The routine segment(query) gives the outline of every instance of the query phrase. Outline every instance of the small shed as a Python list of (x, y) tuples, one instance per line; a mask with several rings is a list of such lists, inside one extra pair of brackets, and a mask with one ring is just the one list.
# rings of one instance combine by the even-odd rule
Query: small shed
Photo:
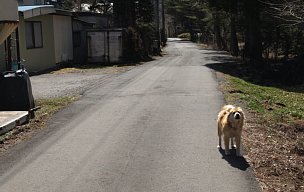
[(123, 62), (124, 55), (125, 51), (126, 38), (127, 34), (125, 29), (106, 29), (102, 30), (92, 30), (87, 32), (87, 36), (88, 56), (88, 62), (91, 63), (118, 63)]
[(51, 5), (38, 5), (34, 6), (19, 6), (20, 24), (19, 28), (20, 50), (21, 58), (25, 60), (24, 64), (27, 70), (32, 73), (39, 72), (55, 68), (57, 68), (59, 64), (70, 62), (73, 60), (73, 51), (72, 28), (72, 13), (63, 10), (59, 10)]
[(110, 22), (109, 20), (109, 16), (104, 15), (100, 13), (88, 12), (74, 12), (73, 15), (73, 43), (74, 59), (74, 63), (82, 65), (83, 64), (87, 63), (88, 59), (88, 49), (87, 36), (87, 32), (90, 30), (99, 30), (108, 28)]

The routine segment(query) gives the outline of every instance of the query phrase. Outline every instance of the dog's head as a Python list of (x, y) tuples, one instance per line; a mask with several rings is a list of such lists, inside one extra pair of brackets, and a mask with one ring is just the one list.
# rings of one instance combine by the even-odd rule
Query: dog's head
[(234, 107), (229, 110), (229, 114), (228, 118), (231, 123), (243, 123), (244, 121), (244, 114), (241, 108), (239, 107)]

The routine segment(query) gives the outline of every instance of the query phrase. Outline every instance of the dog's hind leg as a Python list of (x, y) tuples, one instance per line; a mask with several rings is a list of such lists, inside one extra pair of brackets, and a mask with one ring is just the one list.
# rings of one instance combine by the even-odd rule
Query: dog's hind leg
[(225, 151), (225, 155), (230, 155), (229, 144), (229, 137), (228, 137), (224, 135), (224, 139)]
[(241, 156), (240, 152), (240, 148), (241, 138), (240, 136), (237, 136), (235, 137), (236, 141), (236, 156)]

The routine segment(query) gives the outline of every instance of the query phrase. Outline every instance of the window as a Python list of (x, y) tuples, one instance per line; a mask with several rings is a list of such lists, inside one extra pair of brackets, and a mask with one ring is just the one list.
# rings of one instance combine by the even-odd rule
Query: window
[(43, 46), (42, 29), (42, 27), (41, 22), (25, 22), (26, 34), (26, 45), (27, 49), (40, 48), (44, 47)]

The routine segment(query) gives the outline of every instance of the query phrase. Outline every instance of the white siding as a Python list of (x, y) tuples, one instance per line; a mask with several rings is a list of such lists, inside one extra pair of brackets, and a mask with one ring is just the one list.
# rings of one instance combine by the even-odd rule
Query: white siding
[(122, 32), (110, 32), (109, 36), (110, 46), (110, 58), (111, 62), (119, 62), (122, 55)]
[(66, 62), (69, 61), (73, 60), (73, 50), (72, 31), (72, 18), (69, 16), (53, 16), (54, 18), (54, 30), (55, 50), (55, 55), (56, 63)]
[[(120, 31), (110, 31), (109, 34), (109, 43), (108, 43), (107, 38), (107, 32), (103, 31), (98, 31), (96, 32), (88, 32), (88, 57), (89, 55), (88, 61), (91, 62), (106, 62), (109, 54), (111, 64), (112, 63), (117, 63), (121, 61), (122, 51), (122, 32)], [(109, 48), (108, 50), (108, 45), (109, 44)]]

